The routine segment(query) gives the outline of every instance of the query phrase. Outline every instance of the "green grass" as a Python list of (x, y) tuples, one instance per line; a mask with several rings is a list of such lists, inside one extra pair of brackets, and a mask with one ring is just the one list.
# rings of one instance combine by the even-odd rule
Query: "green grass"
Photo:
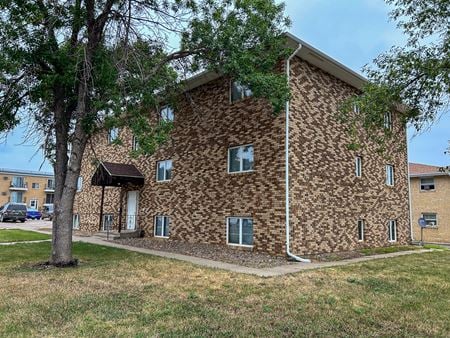
[(430, 249), (445, 250), (449, 250), (449, 248), (441, 245), (435, 244), (426, 244), (422, 247), (425, 249)]
[(11, 242), (31, 241), (40, 240), (44, 240), (49, 239), (52, 237), (50, 235), (29, 231), (17, 229), (0, 229), (0, 243)]
[(450, 251), (439, 251), (371, 261), (342, 267), (310, 271), (287, 276), (267, 279), (199, 267), (186, 263), (110, 248), (80, 243), (74, 243), (74, 256), (80, 259), (80, 267), (74, 268), (37, 270), (31, 265), (47, 260), (50, 253), (50, 242), (0, 247), (0, 336), (46, 336), (145, 337), (149, 336), (168, 337), (189, 336), (193, 337), (214, 336), (220, 337), (241, 336), (321, 336), (340, 337), (357, 336), (412, 337), (435, 336), (448, 337), (450, 333), (449, 301), (450, 297)]
[(386, 247), (368, 248), (359, 250), (359, 252), (363, 254), (364, 255), (371, 255), (384, 254), (398, 252), (404, 251), (419, 250), (423, 248), (419, 246), (407, 245), (409, 246), (390, 246)]

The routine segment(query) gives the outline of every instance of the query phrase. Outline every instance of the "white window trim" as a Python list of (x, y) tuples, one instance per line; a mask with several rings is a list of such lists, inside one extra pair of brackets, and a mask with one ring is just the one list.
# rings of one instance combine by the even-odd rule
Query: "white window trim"
[[(428, 192), (437, 190), (436, 189), (436, 184), (434, 178), (435, 177), (420, 177), (419, 180), (419, 191), (424, 192)], [(431, 179), (429, 178), (433, 179), (433, 181), (434, 189), (428, 189), (430, 190), (422, 189), (422, 179)]]
[[(154, 218), (154, 237), (160, 238), (164, 238), (166, 239), (170, 237), (168, 236), (161, 236), (156, 234), (156, 228), (157, 218), (160, 217), (164, 219), (164, 218), (168, 219), (169, 225), (169, 235), (170, 233), (170, 217), (166, 215), (156, 215)], [(162, 226), (162, 231), (164, 231), (164, 223)]]
[[(158, 161), (156, 163), (156, 182), (169, 182), (173, 179), (172, 178), (168, 179), (166, 179), (166, 170), (165, 163), (169, 161), (171, 161), (172, 163), (172, 169), (173, 171), (173, 161), (170, 159), (166, 159), (168, 160), (164, 160)], [(159, 180), (158, 177), (158, 172), (159, 166), (158, 168), (159, 163), (164, 163), (164, 178), (163, 180)]]
[(385, 111), (384, 118), (384, 128), (390, 130), (394, 129), (393, 128), (392, 117), (392, 112), (390, 111), (386, 112)]
[[(227, 245), (234, 246), (250, 248), (253, 248), (253, 245), (243, 244), (242, 243), (242, 223), (243, 219), (252, 219), (253, 229), (254, 230), (254, 224), (253, 219), (252, 217), (244, 216), (230, 216), (226, 218), (226, 239)], [(237, 243), (230, 243), (229, 240), (229, 221), (231, 218), (235, 218), (239, 219), (239, 244)], [(253, 232), (253, 242), (254, 240), (254, 231)]]
[(81, 192), (83, 187), (83, 177), (81, 176), (80, 175), (77, 179), (77, 183), (76, 192)]
[[(356, 156), (355, 159), (355, 176), (359, 178), (363, 177), (362, 176), (362, 157), (360, 156)], [(358, 173), (359, 171), (359, 175)]]
[[(358, 241), (360, 242), (364, 242), (365, 240), (365, 221), (363, 219), (359, 219), (357, 222), (357, 231)], [(359, 238), (359, 225), (361, 221), (362, 227), (362, 238), (363, 239)]]
[[(31, 198), (29, 202), (29, 207), (32, 208), (38, 209), (38, 205), (39, 201), (37, 198)], [(34, 207), (31, 205), (33, 201), (36, 203), (36, 206)]]
[[(395, 184), (395, 170), (394, 165), (388, 164), (386, 164), (385, 169), (385, 184), (390, 187), (393, 187)], [(388, 180), (388, 176), (389, 178), (388, 172), (389, 168), (392, 168), (392, 176), (391, 174), (392, 181), (392, 185)]]
[(135, 151), (139, 150), (139, 144), (136, 136), (133, 135), (132, 140), (132, 150)]
[[(173, 107), (171, 105), (167, 104), (161, 107), (158, 112), (158, 118), (163, 121), (168, 122), (174, 122), (175, 118), (175, 111)], [(166, 118), (165, 119), (162, 115), (162, 111), (167, 108), (170, 108), (172, 111), (172, 119)]]
[[(230, 171), (230, 153), (232, 149), (243, 148), (247, 147), (248, 146), (253, 146), (253, 152), (255, 148), (253, 143), (248, 143), (250, 144), (246, 144), (237, 146), (230, 147), (228, 148), (227, 161), (227, 170), (228, 174), (236, 174), (253, 172), (255, 171), (254, 167), (253, 169), (246, 170), (242, 170), (243, 166), (243, 159), (240, 160), (240, 170), (238, 171)], [(253, 157), (253, 167), (255, 166), (255, 162)]]
[[(80, 228), (80, 218), (78, 213), (74, 213), (73, 215), (72, 224), (72, 229), (77, 230), (81, 229)], [(77, 227), (73, 226), (75, 225), (75, 219), (77, 219)]]
[[(388, 224), (389, 242), (393, 243), (397, 242), (397, 221), (395, 220), (390, 220), (389, 219)], [(394, 224), (394, 229), (395, 231), (393, 233), (393, 239), (391, 239), (391, 224)]]
[[(107, 135), (108, 144), (112, 144), (115, 140), (119, 138), (120, 130), (118, 127), (115, 127), (108, 129), (108, 137)], [(117, 134), (115, 138), (113, 139), (111, 134), (112, 130), (117, 130)]]

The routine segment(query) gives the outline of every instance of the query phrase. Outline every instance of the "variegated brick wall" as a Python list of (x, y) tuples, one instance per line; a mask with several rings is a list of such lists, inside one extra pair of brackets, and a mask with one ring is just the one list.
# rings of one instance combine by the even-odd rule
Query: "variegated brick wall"
[[(393, 219), (397, 220), (398, 243), (405, 244), (410, 240), (406, 146), (400, 147), (406, 143), (405, 129), (394, 120), (395, 136), (394, 145), (400, 152), (391, 149), (382, 155), (378, 154), (372, 142), (361, 139), (362, 148), (358, 151), (352, 151), (347, 148), (350, 140), (344, 130), (344, 126), (338, 123), (335, 116), (339, 103), (344, 98), (354, 92), (354, 89), (336, 78), (305, 62), (296, 58), (291, 65), (292, 93), (290, 120), (291, 130), (290, 135), (291, 155), (290, 159), (291, 187), (291, 214), (293, 251), (302, 254), (344, 251), (367, 247), (390, 245), (388, 234), (388, 220)], [(393, 164), (395, 169), (395, 184), (392, 188), (385, 184), (385, 164)], [(357, 219), (365, 220), (365, 241), (358, 242)], [(362, 177), (355, 177), (355, 156), (362, 156)]]
[[(229, 100), (229, 80), (220, 78), (191, 91), (183, 99), (175, 113), (175, 125), (170, 142), (153, 155), (134, 159), (129, 156), (132, 139), (128, 130), (122, 130), (123, 145), (107, 145), (106, 135), (97, 136), (92, 143), (100, 160), (121, 163), (133, 163), (145, 175), (146, 185), (140, 189), (139, 204), (139, 226), (145, 229), (146, 235), (153, 236), (154, 215), (167, 215), (171, 217), (170, 238), (188, 241), (226, 244), (226, 216), (251, 216), (254, 222), (254, 249), (280, 255), (285, 254), (284, 113), (274, 118), (270, 107), (265, 101), (251, 98), (231, 104)], [(399, 243), (406, 243), (409, 238), (407, 178), (406, 173), (406, 151), (394, 157), (396, 185), (392, 189), (384, 185), (386, 160), (371, 149), (362, 150), (363, 164), (363, 178), (354, 177), (354, 152), (347, 149), (348, 139), (343, 129), (333, 118), (339, 101), (354, 90), (344, 83), (295, 57), (292, 66), (293, 99), (291, 106), (291, 214), (293, 252), (303, 254), (349, 250), (361, 247), (388, 245), (387, 220), (393, 218), (398, 220)], [(90, 187), (89, 182), (95, 169), (92, 163), (92, 151), (89, 146), (82, 164), (83, 190), (77, 194), (75, 209), (81, 216), (81, 231), (98, 231), (101, 187)], [(250, 143), (254, 144), (255, 170), (249, 173), (227, 174), (227, 151), (229, 147)], [(116, 227), (119, 208), (119, 188), (106, 188), (104, 213), (114, 213)], [(156, 182), (156, 160), (173, 159), (172, 181), (168, 182)], [(356, 222), (359, 217), (366, 220), (366, 242), (358, 242)], [(404, 129), (399, 132), (398, 142), (405, 142)]]

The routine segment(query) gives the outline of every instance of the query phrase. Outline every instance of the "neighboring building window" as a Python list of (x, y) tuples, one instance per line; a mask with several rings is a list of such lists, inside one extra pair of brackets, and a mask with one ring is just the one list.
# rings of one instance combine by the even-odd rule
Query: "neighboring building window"
[(434, 179), (433, 177), (431, 178), (421, 178), (420, 181), (420, 190), (423, 191), (435, 190), (435, 186)]
[(119, 128), (110, 128), (108, 132), (108, 142), (109, 144), (113, 143), (117, 138), (118, 140), (119, 132)]
[(39, 189), (40, 187), (39, 183), (32, 183), (32, 189)]
[(435, 213), (423, 213), (422, 216), (425, 220), (427, 226), (437, 226), (438, 224), (437, 218), (437, 214)]
[(229, 217), (227, 220), (227, 240), (228, 244), (238, 245), (245, 246), (253, 246), (253, 222), (252, 218)]
[(78, 230), (80, 227), (80, 219), (79, 214), (73, 214), (73, 221), (72, 228), (76, 230)]
[(133, 136), (132, 141), (132, 149), (133, 151), (137, 151), (139, 148), (139, 144), (138, 140), (136, 136)]
[(246, 145), (244, 146), (233, 147), (228, 149), (228, 170), (230, 173), (239, 172), (246, 172), (254, 170), (254, 150), (253, 145)]
[(15, 192), (11, 192), (11, 202), (16, 203), (23, 203), (23, 192), (21, 191), (13, 191)]
[(29, 204), (30, 208), (38, 209), (38, 200), (36, 199), (31, 199)]
[(55, 188), (55, 184), (53, 179), (48, 179), (47, 184), (47, 188), (49, 189), (53, 189)]
[(386, 165), (386, 185), (390, 186), (394, 186), (394, 166), (390, 165)]
[(389, 129), (387, 130), (392, 130), (392, 112), (386, 112), (384, 115), (384, 128)]
[(168, 122), (174, 121), (174, 110), (170, 105), (166, 105), (161, 108), (159, 112), (159, 116), (161, 120)]
[(156, 216), (155, 219), (155, 234), (154, 232), (155, 237), (169, 237), (170, 216)]
[(26, 187), (24, 179), (24, 177), (13, 177), (12, 182), (12, 186), (18, 188), (24, 188)]
[(77, 180), (77, 192), (80, 192), (82, 189), (83, 184), (83, 180), (82, 176), (79, 176)]
[(389, 220), (388, 225), (389, 241), (392, 242), (396, 242), (397, 240), (397, 227), (396, 220)]
[(113, 224), (114, 218), (112, 214), (104, 214), (103, 217), (103, 231), (111, 231), (113, 227)]
[(167, 181), (171, 180), (172, 164), (172, 160), (165, 160), (163, 161), (158, 161), (157, 164), (157, 181), (160, 182)]
[(360, 156), (356, 156), (358, 157), (355, 157), (355, 173), (356, 177), (361, 177), (362, 175), (362, 158)]
[(240, 100), (244, 98), (252, 96), (253, 94), (251, 90), (248, 86), (240, 84), (240, 83), (236, 81), (232, 81), (231, 88), (231, 102), (235, 102)]
[(357, 224), (358, 230), (358, 240), (360, 241), (364, 241), (365, 236), (364, 231), (365, 231), (365, 227), (364, 220), (358, 220)]
[(46, 195), (46, 202), (44, 203), (49, 204), (53, 204), (54, 200), (54, 195), (53, 193), (49, 193), (47, 194)]

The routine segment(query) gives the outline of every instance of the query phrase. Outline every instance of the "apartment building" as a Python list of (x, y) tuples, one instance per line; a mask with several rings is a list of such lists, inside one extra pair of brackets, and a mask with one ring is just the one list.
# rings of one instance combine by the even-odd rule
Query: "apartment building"
[(22, 203), (26, 203), (28, 207), (39, 209), (45, 204), (49, 204), (53, 203), (54, 193), (54, 178), (53, 173), (10, 169), (6, 169), (0, 168), (0, 206), (8, 202)]
[(412, 214), (413, 232), (414, 240), (421, 240), (421, 230), (418, 224), (418, 218), (424, 218), (427, 224), (423, 231), (423, 239), (425, 242), (450, 243), (450, 174), (441, 167), (423, 164), (413, 163), (409, 163), (410, 173), (411, 199)]
[[(362, 148), (358, 150), (349, 150), (350, 139), (343, 125), (337, 122), (335, 115), (341, 101), (361, 89), (365, 81), (361, 76), (294, 36), (288, 34), (288, 44), (296, 51), (283, 69), (288, 73), (292, 96), (284, 112), (275, 117), (267, 100), (254, 98), (250, 88), (213, 73), (203, 73), (187, 81), (186, 94), (181, 97), (176, 107), (165, 106), (148, 116), (152, 120), (159, 118), (174, 120), (174, 128), (169, 142), (150, 156), (130, 157), (130, 152), (139, 146), (129, 129), (113, 130), (96, 136), (92, 143), (95, 150), (87, 149), (83, 160), (80, 179), (85, 183), (77, 194), (74, 209), (74, 228), (90, 232), (143, 230), (146, 236), (169, 240), (220, 244), (279, 255), (304, 255), (410, 243), (411, 239), (408, 196), (408, 166), (406, 154), (405, 147), (394, 147), (383, 155), (377, 154), (375, 145), (361, 132)], [(393, 112), (385, 112), (386, 127), (395, 131), (395, 144), (406, 145), (406, 131)], [(118, 136), (121, 143), (113, 142)]]

